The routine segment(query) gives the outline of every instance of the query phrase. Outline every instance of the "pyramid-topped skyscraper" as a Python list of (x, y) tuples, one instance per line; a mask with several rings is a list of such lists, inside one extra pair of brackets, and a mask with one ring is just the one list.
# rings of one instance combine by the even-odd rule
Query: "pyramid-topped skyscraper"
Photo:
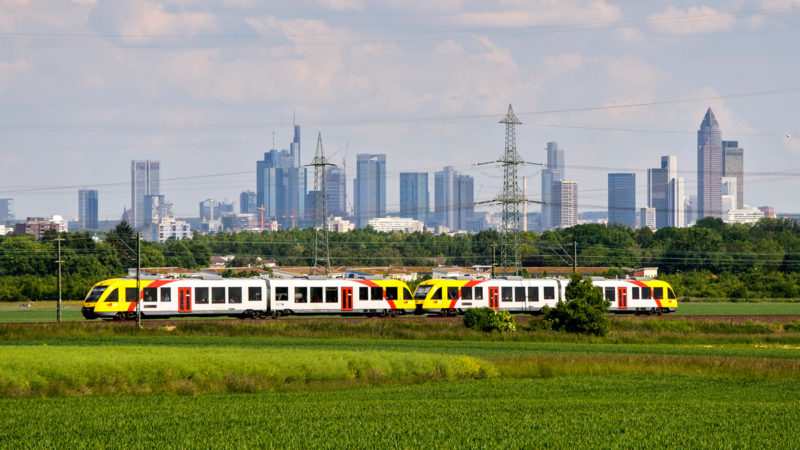
[(722, 218), (723, 213), (721, 200), (722, 190), (722, 171), (723, 153), (721, 138), (721, 131), (717, 120), (711, 108), (709, 107), (698, 131), (698, 144), (697, 148), (698, 160), (697, 172), (698, 180), (698, 220), (707, 217), (713, 217)]

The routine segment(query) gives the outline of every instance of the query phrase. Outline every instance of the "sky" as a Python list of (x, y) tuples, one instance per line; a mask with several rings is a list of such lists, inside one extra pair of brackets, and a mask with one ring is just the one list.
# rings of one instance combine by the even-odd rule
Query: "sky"
[(659, 167), (661, 155), (675, 154), (689, 194), (696, 193), (697, 130), (708, 106), (716, 113), (724, 140), (738, 140), (745, 153), (745, 204), (774, 206), (779, 213), (800, 213), (795, 195), (800, 185), (800, 0), (761, 0), (645, 2), (630, 0), (499, 0), (491, 2), (460, 0), (301, 0), (291, 1), (219, 0), (0, 0), (0, 198), (14, 198), (16, 217), (78, 214), (77, 190), (83, 187), (98, 190), (100, 220), (116, 220), (130, 204), (130, 161), (136, 159), (161, 160), (162, 189), (178, 217), (198, 216), (198, 202), (209, 199), (237, 201), (241, 190), (255, 190), (256, 163), (271, 147), (288, 148), (294, 119), (302, 128), (302, 159), (309, 164), (320, 132), (326, 156), (335, 164), (346, 162), (350, 203), (357, 153), (386, 153), (388, 210), (399, 209), (399, 172), (420, 170), (432, 173), (447, 165), (474, 177), (476, 201), (491, 200), (500, 193), (503, 169), (495, 165), (474, 165), (499, 158), (504, 150), (505, 127), (498, 123), (511, 103), (522, 124), (516, 128), (517, 150), (526, 162), (518, 173), (528, 179), (528, 198), (540, 199), (540, 163), (546, 162), (546, 142), (555, 140), (565, 150), (566, 178), (579, 181), (579, 210), (605, 210), (608, 172), (637, 173), (637, 207), (646, 206), (646, 168)]

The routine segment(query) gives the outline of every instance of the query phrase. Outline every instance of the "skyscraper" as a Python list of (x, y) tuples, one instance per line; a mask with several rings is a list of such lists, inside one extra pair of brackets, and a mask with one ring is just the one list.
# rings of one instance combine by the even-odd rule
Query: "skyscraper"
[(144, 223), (144, 206), (145, 196), (150, 195), (160, 195), (160, 161), (149, 161), (151, 160), (138, 161), (134, 160), (131, 164), (131, 202), (130, 215), (133, 227), (140, 230)]
[(5, 223), (13, 221), (15, 216), (14, 209), (14, 200), (9, 198), (0, 198), (0, 224), (5, 224)]
[(552, 183), (551, 192), (552, 190), (552, 210), (553, 226), (557, 228), (565, 228), (577, 225), (578, 191), (578, 181), (559, 180)]
[(721, 184), (723, 157), (720, 127), (710, 107), (709, 107), (698, 131), (698, 163), (697, 167), (698, 179), (698, 220), (707, 217), (722, 218), (721, 203)]
[(661, 168), (648, 169), (648, 206), (654, 208), (656, 212), (656, 220), (655, 229), (660, 229), (666, 227), (681, 227), (685, 226), (684, 201), (684, 181), (682, 177), (677, 177), (677, 157), (673, 155), (661, 156)]
[(453, 185), (455, 173), (453, 166), (445, 166), (443, 170), (434, 172), (434, 214), (437, 225), (446, 227), (452, 229), (454, 222), (454, 206)]
[(366, 226), (369, 219), (376, 217), (384, 217), (386, 213), (386, 154), (358, 154), (356, 164), (357, 173), (354, 182), (355, 208), (355, 222), (357, 227), (362, 228)]
[(264, 160), (257, 162), (257, 207), (264, 207), (264, 218), (276, 220), (281, 228), (285, 229), (310, 223), (311, 219), (306, 216), (307, 169), (301, 165), (300, 152), (300, 125), (294, 125), (294, 138), (290, 145), (290, 150), (280, 150), (272, 149), (264, 154)]
[(610, 173), (608, 176), (608, 223), (625, 225), (632, 228), (636, 228), (636, 184), (635, 173)]
[(327, 166), (326, 180), (327, 202), (327, 208), (329, 216), (338, 217), (347, 217), (346, 192), (346, 175), (343, 167)]
[(78, 216), (80, 229), (97, 229), (98, 225), (98, 190), (80, 189), (78, 192)]
[(542, 170), (541, 177), (542, 186), (541, 190), (542, 202), (542, 213), (540, 222), (542, 231), (559, 225), (557, 225), (554, 219), (552, 193), (553, 183), (561, 180), (565, 178), (564, 162), (564, 150), (559, 148), (557, 142), (547, 142), (547, 164), (546, 168)]
[(241, 192), (240, 197), (240, 213), (245, 214), (257, 214), (258, 210), (257, 211), (258, 206), (256, 198), (256, 193), (252, 191), (249, 190)]
[(743, 167), (743, 148), (739, 146), (738, 141), (722, 141), (723, 157), (723, 176), (736, 178), (736, 201), (735, 209), (744, 209), (744, 190)]
[(424, 172), (400, 172), (400, 217), (412, 218), (426, 223), (430, 205), (430, 198), (428, 186), (428, 173)]
[(456, 230), (477, 231), (471, 230), (468, 224), (474, 215), (474, 178), (470, 176), (457, 173), (454, 179), (454, 184), (453, 189), (455, 202), (454, 229)]

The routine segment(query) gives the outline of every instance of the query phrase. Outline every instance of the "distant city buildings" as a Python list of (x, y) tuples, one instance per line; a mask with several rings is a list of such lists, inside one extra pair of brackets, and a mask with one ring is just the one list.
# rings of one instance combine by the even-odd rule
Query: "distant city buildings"
[(610, 173), (608, 176), (608, 225), (619, 224), (632, 228), (636, 228), (636, 180), (635, 173)]
[(329, 216), (336, 216), (345, 217), (349, 214), (346, 202), (346, 175), (343, 167), (329, 166), (326, 170), (326, 190), (327, 210)]
[(723, 177), (732, 177), (736, 179), (736, 193), (735, 191), (736, 200), (735, 209), (744, 209), (744, 180), (743, 148), (739, 146), (738, 141), (722, 141), (723, 157)]
[(453, 166), (447, 166), (441, 171), (434, 172), (434, 200), (435, 224), (447, 228), (452, 231), (467, 230), (474, 213), (474, 181), (473, 177), (462, 174), (454, 170)]
[(33, 235), (38, 241), (47, 231), (66, 232), (68, 231), (67, 221), (61, 215), (55, 215), (47, 219), (40, 217), (28, 217), (25, 222), (15, 224), (14, 229), (14, 233), (22, 235)]
[(98, 228), (98, 190), (83, 189), (78, 190), (78, 220), (80, 228), (94, 230)]
[(723, 156), (720, 125), (709, 107), (698, 131), (698, 141), (697, 150), (698, 160), (697, 169), (698, 185), (697, 189), (698, 203), (698, 220), (707, 217), (715, 217), (721, 219), (723, 214), (721, 202), (722, 189), (721, 180), (723, 173)]
[(774, 207), (770, 206), (762, 206), (758, 208), (764, 215), (764, 217), (769, 218), (776, 218)]
[(375, 231), (382, 232), (423, 232), (425, 227), (423, 222), (412, 218), (388, 217), (383, 217), (379, 218), (373, 218), (368, 221), (368, 226), (372, 227)]
[(256, 193), (250, 190), (241, 192), (240, 197), (240, 204), (239, 212), (245, 214), (257, 214), (258, 210), (257, 196)]
[(278, 222), (280, 228), (286, 229), (304, 225), (312, 221), (306, 217), (307, 169), (301, 164), (300, 125), (294, 125), (294, 137), (288, 150), (280, 150), (273, 149), (265, 153), (263, 161), (257, 161), (257, 205), (264, 208), (264, 217)]
[(564, 154), (564, 150), (559, 148), (557, 142), (547, 142), (547, 163), (546, 168), (541, 171), (541, 192), (542, 210), (539, 229), (544, 231), (560, 225), (556, 223), (554, 211), (553, 195), (554, 183), (565, 179)]
[(399, 215), (402, 217), (409, 217), (422, 222), (427, 222), (430, 205), (430, 196), (428, 186), (428, 173), (424, 172), (400, 172), (400, 210)]
[(129, 217), (134, 228), (141, 230), (144, 224), (145, 197), (149, 195), (160, 195), (160, 162), (147, 160), (141, 161), (134, 160), (131, 164), (131, 207), (129, 211)]
[(567, 228), (578, 224), (578, 181), (561, 180), (552, 182), (552, 208), (551, 210), (553, 223), (555, 228)]
[(643, 228), (647, 227), (655, 231), (656, 229), (656, 212), (655, 208), (651, 207), (644, 207), (640, 209), (639, 223), (640, 221), (639, 227)]
[(15, 218), (14, 207), (14, 200), (10, 198), (0, 198), (0, 224), (4, 224), (13, 222)]
[(684, 194), (684, 181), (682, 177), (677, 177), (677, 157), (673, 155), (661, 156), (661, 164), (659, 168), (648, 169), (648, 183), (647, 187), (648, 199), (648, 206), (656, 209), (656, 221), (654, 230), (666, 227), (684, 227), (685, 219)]
[(386, 217), (386, 154), (358, 154), (356, 161), (356, 178), (354, 182), (355, 208), (355, 221), (356, 227), (361, 228), (367, 226), (369, 219), (376, 217)]

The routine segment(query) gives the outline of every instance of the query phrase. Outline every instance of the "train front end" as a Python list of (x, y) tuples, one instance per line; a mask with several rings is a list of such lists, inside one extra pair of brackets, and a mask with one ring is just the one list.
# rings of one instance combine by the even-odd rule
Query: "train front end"
[(92, 286), (83, 303), (81, 311), (83, 315), (86, 319), (120, 319), (131, 318), (135, 314), (136, 298), (129, 298), (125, 295), (120, 295), (120, 293), (125, 291), (124, 287), (132, 287), (135, 294), (136, 280), (110, 279), (99, 282)]

